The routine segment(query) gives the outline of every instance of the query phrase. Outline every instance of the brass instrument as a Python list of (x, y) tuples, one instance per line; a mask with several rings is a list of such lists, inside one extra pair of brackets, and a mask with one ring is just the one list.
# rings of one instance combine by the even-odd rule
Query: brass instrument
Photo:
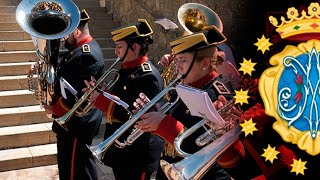
[(121, 58), (117, 58), (115, 62), (106, 70), (104, 74), (98, 79), (93, 87), (89, 87), (89, 90), (85, 93), (82, 96), (74, 105), (72, 109), (71, 109), (64, 115), (54, 120), (62, 127), (67, 130), (67, 123), (73, 115), (77, 112), (78, 115), (80, 116), (86, 114), (91, 108), (92, 103), (88, 103), (88, 104), (85, 108), (84, 107), (80, 113), (78, 110), (83, 103), (87, 102), (87, 101), (92, 93), (93, 93), (93, 91), (97, 90), (99, 86), (103, 84), (108, 77), (113, 73), (117, 76), (113, 80), (109, 82), (106, 88), (109, 89), (112, 87), (119, 78), (119, 74), (117, 70), (112, 68), (121, 60)]
[[(41, 106), (51, 104), (54, 93), (56, 65), (57, 65), (60, 41), (60, 39), (72, 33), (77, 27), (80, 21), (80, 12), (77, 6), (71, 0), (57, 0), (53, 1), (35, 0), (24, 0), (19, 3), (16, 12), (16, 18), (22, 29), (34, 37), (35, 45), (37, 48), (36, 53), (40, 60), (34, 65), (33, 70), (29, 72), (28, 78), (29, 90), (35, 92), (36, 99), (39, 101)], [(32, 76), (36, 74), (35, 78)]]
[[(217, 14), (212, 10), (206, 6), (196, 3), (186, 3), (179, 8), (178, 13), (178, 18), (179, 22), (185, 31), (183, 34), (183, 36), (191, 34), (197, 32), (201, 31), (206, 27), (214, 25), (221, 33), (223, 30), (223, 25), (221, 20)], [(168, 85), (170, 82), (176, 78), (178, 73), (177, 73), (175, 65), (173, 61), (171, 61), (169, 65), (164, 69), (161, 75), (164, 81), (164, 86)], [(170, 94), (167, 94), (166, 96), (167, 100), (171, 98)]]
[(212, 10), (206, 6), (203, 5), (198, 3), (186, 3), (179, 8), (178, 13), (178, 18), (179, 22), (185, 31), (184, 35), (186, 35), (201, 31), (208, 26), (210, 26), (214, 25), (221, 33), (223, 30), (223, 25), (221, 20), (217, 14)]
[[(130, 145), (138, 138), (144, 133), (141, 129), (137, 128), (134, 128), (131, 133), (127, 138), (125, 142), (122, 143), (117, 140), (115, 142), (117, 146), (117, 147), (121, 148), (125, 148), (123, 147)], [(161, 110), (164, 114), (165, 113), (169, 110), (178, 102), (180, 98), (178, 97), (172, 102), (167, 102), (163, 105), (161, 106)], [(174, 90), (175, 88), (173, 87), (172, 86), (170, 90)]]
[(99, 144), (94, 146), (88, 146), (89, 149), (97, 159), (102, 163), (103, 155), (111, 146), (113, 144), (117, 141), (117, 139), (138, 121), (142, 115), (146, 113), (148, 111), (160, 100), (173, 88), (174, 84), (180, 80), (181, 79), (181, 75), (177, 75), (179, 76), (173, 81), (149, 102), (135, 114), (130, 117), (128, 121), (127, 121), (115, 132), (105, 140)]
[[(161, 160), (160, 164), (164, 172), (169, 179), (179, 179), (183, 180), (196, 179), (200, 179), (210, 168), (226, 150), (234, 144), (238, 140), (241, 130), (238, 121), (240, 117), (239, 114), (230, 114), (237, 110), (233, 108), (235, 100), (233, 99), (228, 102), (225, 106), (217, 112), (222, 116), (228, 115), (227, 120), (225, 117), (226, 124), (222, 127), (216, 127), (208, 120), (204, 119), (200, 121), (192, 127), (183, 133), (178, 136), (175, 140), (175, 146), (177, 151), (181, 156), (185, 158), (179, 162), (172, 164), (170, 164), (163, 160)], [(208, 144), (208, 145), (203, 148), (194, 154), (190, 154), (183, 151), (180, 147), (184, 139), (193, 133), (201, 127), (205, 127), (205, 125), (211, 127), (206, 132), (197, 138), (196, 143), (199, 147)], [(210, 144), (207, 143), (211, 142)]]

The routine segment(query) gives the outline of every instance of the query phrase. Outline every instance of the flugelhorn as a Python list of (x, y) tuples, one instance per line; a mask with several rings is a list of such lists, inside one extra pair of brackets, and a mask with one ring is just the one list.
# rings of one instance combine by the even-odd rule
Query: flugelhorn
[[(108, 77), (112, 74), (115, 74), (116, 76), (113, 80), (108, 83), (107, 88), (107, 89), (113, 86), (116, 81), (118, 80), (119, 76), (119, 74), (117, 70), (112, 68), (121, 60), (121, 58), (117, 58), (115, 62), (108, 68), (102, 76), (98, 79), (93, 87), (89, 87), (89, 90), (85, 93), (82, 96), (67, 113), (59, 118), (56, 118), (55, 121), (61, 126), (65, 129), (67, 130), (67, 123), (70, 119), (78, 110), (83, 103), (87, 102), (87, 101), (92, 93), (96, 90), (97, 90), (99, 86), (103, 84)], [(91, 104), (90, 102), (83, 110), (81, 113), (77, 113), (80, 115), (82, 115), (88, 112), (90, 108)]]
[(128, 121), (127, 121), (118, 129), (110, 136), (105, 140), (99, 144), (94, 146), (88, 146), (88, 147), (95, 157), (102, 163), (103, 158), (103, 154), (117, 141), (120, 136), (124, 133), (138, 121), (142, 115), (146, 113), (149, 110), (170, 91), (175, 84), (177, 82), (181, 79), (181, 75), (178, 75), (176, 79), (174, 80), (157, 95), (149, 102), (135, 114), (130, 117)]
[[(227, 149), (236, 142), (241, 132), (238, 121), (240, 117), (240, 113), (235, 113), (234, 105), (235, 99), (233, 99), (228, 102), (218, 111), (219, 115), (228, 115), (230, 119), (226, 120), (225, 126), (216, 127), (212, 124), (210, 120), (203, 119), (183, 133), (176, 138), (174, 143), (177, 153), (186, 159), (179, 162), (172, 164), (170, 164), (163, 160), (161, 160), (160, 164), (164, 172), (169, 179), (200, 179)], [(210, 128), (207, 131), (196, 139), (196, 143), (199, 147), (208, 144), (208, 145), (203, 148), (194, 154), (190, 154), (183, 151), (180, 147), (184, 139), (185, 139), (190, 135), (200, 128), (206, 125)], [(207, 143), (211, 142), (210, 144)]]
[[(140, 128), (134, 128), (131, 133), (123, 143), (122, 143), (117, 140), (115, 142), (119, 148), (123, 148), (130, 145), (138, 138), (144, 133)], [(175, 100), (172, 102), (166, 102), (165, 104), (161, 106), (161, 110), (164, 114), (165, 113), (169, 110), (178, 102), (180, 98), (177, 96)], [(174, 90), (173, 86), (172, 88), (171, 86), (171, 90)]]

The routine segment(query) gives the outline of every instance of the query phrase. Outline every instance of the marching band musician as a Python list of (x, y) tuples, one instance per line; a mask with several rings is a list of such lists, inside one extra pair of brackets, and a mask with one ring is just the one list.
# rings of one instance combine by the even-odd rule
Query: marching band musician
[[(121, 60), (121, 67), (119, 71), (120, 77), (114, 85), (108, 92), (118, 97), (125, 102), (132, 105), (140, 92), (143, 92), (151, 98), (155, 96), (162, 90), (163, 84), (159, 71), (155, 67), (149, 60), (146, 54), (147, 53), (149, 44), (153, 43), (151, 35), (153, 32), (147, 21), (139, 18), (138, 23), (117, 29), (111, 32), (113, 41), (115, 42), (115, 53)], [(150, 133), (144, 133), (130, 146), (120, 149), (114, 145), (109, 148), (104, 155), (104, 164), (108, 166), (112, 167), (114, 175), (117, 180), (128, 180), (126, 179), (139, 180), (150, 179), (153, 174), (157, 171), (160, 159), (160, 155), (164, 147), (164, 141), (157, 136)], [(105, 139), (111, 135), (125, 122), (130, 119), (126, 110), (96, 91), (94, 91), (90, 97), (89, 101), (93, 102), (96, 107), (103, 111), (108, 122), (106, 126), (105, 135)], [(129, 130), (118, 139), (123, 142), (127, 136), (132, 132)], [(95, 84), (94, 80), (86, 83), (88, 85)], [(127, 109), (131, 111), (135, 108), (131, 106)]]
[[(56, 99), (51, 106), (44, 106), (45, 110), (56, 118), (61, 117), (71, 109), (75, 103), (76, 95), (78, 99), (83, 94), (82, 90), (85, 86), (84, 79), (90, 79), (91, 75), (98, 79), (102, 75), (104, 67), (104, 58), (101, 48), (98, 44), (92, 37), (89, 32), (88, 24), (87, 23), (90, 18), (86, 11), (82, 9), (80, 22), (78, 26), (69, 36), (65, 38), (64, 44), (68, 51), (62, 54), (60, 59), (58, 62), (57, 75), (60, 80), (60, 85), (55, 90)], [(93, 108), (86, 114), (82, 116), (73, 115), (67, 125), (68, 132), (55, 121), (53, 123), (52, 130), (56, 133), (59, 176), (60, 180), (80, 179), (93, 180), (97, 180), (98, 178), (96, 168), (95, 159), (85, 144), (91, 144), (93, 138), (97, 133), (104, 114), (97, 109)], [(77, 94), (69, 92), (70, 87), (65, 88), (61, 88), (61, 80), (62, 78), (72, 86), (77, 92)]]
[[(189, 86), (207, 91), (214, 104), (215, 107), (220, 108), (226, 103), (227, 99), (231, 99), (232, 95), (228, 87), (221, 82), (219, 74), (215, 70), (215, 65), (218, 60), (217, 49), (216, 45), (226, 40), (225, 36), (213, 26), (212, 27), (202, 32), (182, 37), (170, 43), (174, 56), (174, 61), (178, 73), (182, 75), (181, 83)], [(182, 160), (182, 157), (178, 157), (173, 144), (175, 138), (181, 133), (183, 133), (186, 129), (191, 127), (201, 120), (202, 118), (191, 116), (189, 111), (181, 99), (171, 110), (170, 115), (166, 115), (160, 111), (147, 113), (141, 116), (141, 120), (134, 127), (139, 128), (146, 132), (151, 132), (158, 135), (167, 141), (165, 152), (162, 158), (170, 164)], [(220, 160), (220, 162), (215, 164), (203, 178), (204, 179), (230, 179), (229, 175), (220, 165), (220, 164), (227, 168), (235, 167), (243, 157), (245, 151), (241, 142), (237, 140), (236, 144), (231, 147)], [(198, 130), (187, 138), (182, 145), (181, 149), (187, 150), (188, 153), (193, 153), (198, 151), (201, 148), (195, 144), (195, 139), (205, 132), (202, 128), (201, 130)], [(144, 94), (140, 94), (140, 96), (134, 104), (137, 109), (141, 108), (147, 101)], [(158, 170), (157, 179), (167, 179), (162, 170)]]

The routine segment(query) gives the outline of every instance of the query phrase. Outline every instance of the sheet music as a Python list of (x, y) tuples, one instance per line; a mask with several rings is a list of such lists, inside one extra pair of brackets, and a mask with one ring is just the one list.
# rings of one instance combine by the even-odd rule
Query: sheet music
[(178, 27), (175, 23), (168, 19), (164, 18), (160, 19), (155, 19), (154, 22), (160, 24), (165, 30), (178, 28)]
[(188, 86), (182, 85), (177, 85), (176, 88), (178, 95), (183, 101), (186, 105), (190, 111), (191, 115), (201, 117), (209, 120), (213, 122), (217, 125), (221, 125), (225, 124), (225, 123), (224, 119), (220, 116), (218, 112), (214, 107), (212, 102), (207, 92), (202, 90), (196, 89)]
[(101, 93), (102, 95), (111, 100), (117, 104), (120, 105), (126, 109), (129, 108), (129, 105), (125, 102), (121, 100), (117, 97), (104, 91), (100, 89), (97, 89), (97, 92)]
[(67, 99), (67, 95), (66, 94), (65, 89), (68, 89), (76, 98), (77, 92), (74, 88), (73, 88), (71, 84), (66, 81), (62, 76), (60, 79), (60, 87), (62, 96), (66, 99)]

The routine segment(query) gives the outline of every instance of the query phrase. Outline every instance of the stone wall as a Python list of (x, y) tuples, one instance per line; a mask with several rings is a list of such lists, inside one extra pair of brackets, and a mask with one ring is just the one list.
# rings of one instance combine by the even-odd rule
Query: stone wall
[[(176, 38), (181, 36), (183, 30), (180, 25), (177, 18), (177, 11), (182, 4), (193, 2), (200, 3), (207, 6), (216, 12), (220, 17), (224, 25), (224, 29), (223, 32), (228, 39), (227, 43), (231, 48), (237, 61), (241, 60), (242, 62), (243, 51), (247, 51), (247, 48), (251, 48), (255, 42), (258, 36), (254, 36), (252, 40), (252, 33), (257, 32), (253, 29), (260, 26), (253, 26), (252, 32), (247, 31), (249, 24), (253, 22), (252, 19), (257, 16), (255, 11), (257, 6), (252, 2), (248, 3), (251, 0), (195, 0), (191, 1), (185, 0), (107, 0), (106, 8), (111, 14), (112, 12), (115, 20), (121, 22), (121, 25), (126, 25), (137, 21), (138, 18), (146, 18), (154, 30), (154, 43), (151, 47), (149, 54), (149, 57), (154, 59), (154, 61), (158, 61), (163, 54), (170, 53), (169, 42)], [(159, 18), (166, 18), (171, 20), (179, 26), (179, 29), (171, 30), (165, 33), (161, 33), (161, 26), (153, 22), (153, 20)], [(251, 40), (247, 37), (250, 33)], [(260, 30), (259, 36), (262, 35)]]

